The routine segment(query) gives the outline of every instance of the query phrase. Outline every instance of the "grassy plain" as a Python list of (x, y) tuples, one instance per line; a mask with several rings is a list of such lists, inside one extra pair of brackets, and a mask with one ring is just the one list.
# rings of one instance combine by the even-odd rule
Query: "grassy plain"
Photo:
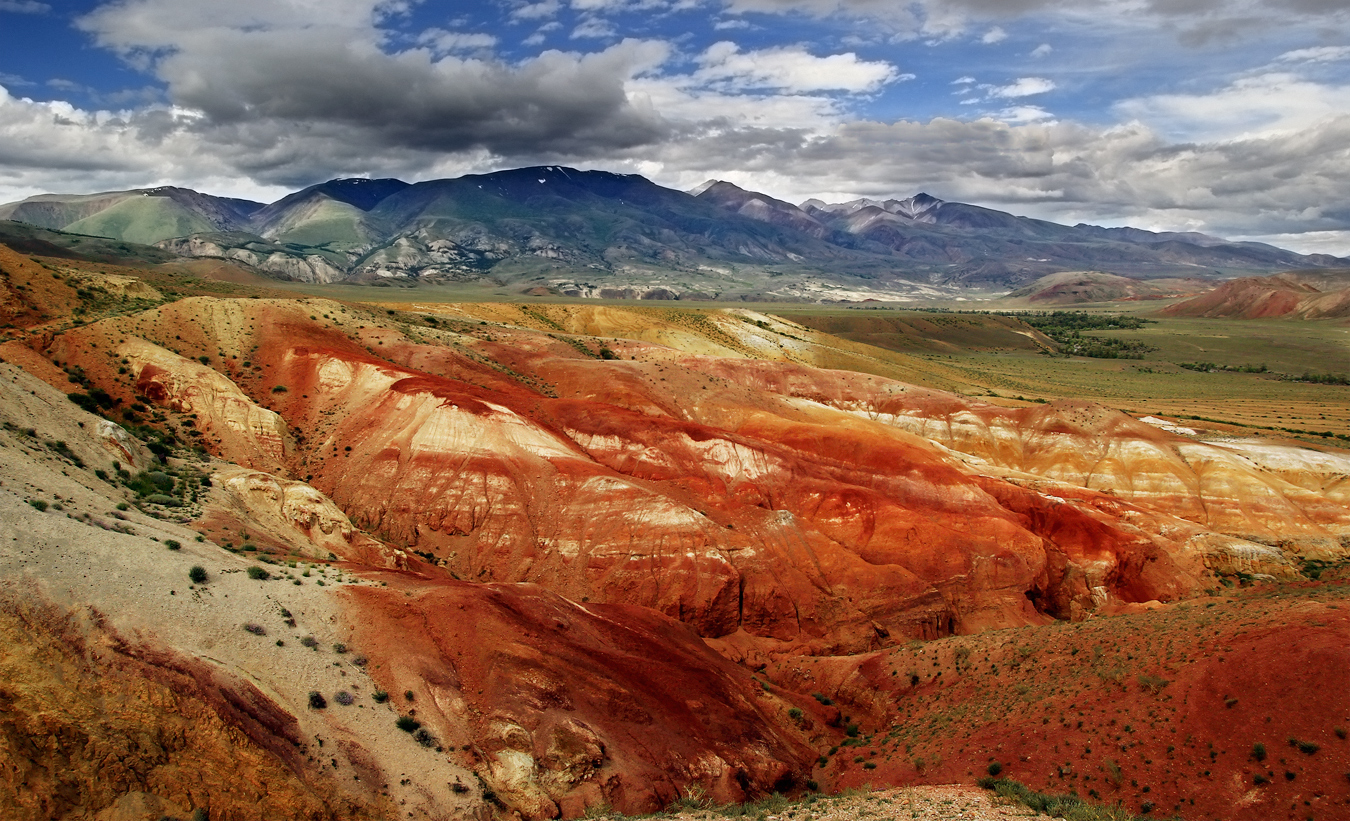
[[(971, 394), (982, 391), (999, 400), (1081, 398), (1135, 413), (1220, 420), (1240, 428), (1269, 428), (1350, 434), (1350, 386), (1314, 384), (1284, 380), (1283, 375), (1350, 373), (1350, 325), (1342, 321), (1256, 320), (1168, 318), (1150, 315), (1160, 304), (1151, 302), (1145, 314), (1136, 302), (1104, 307), (1147, 317), (1155, 322), (1137, 330), (1093, 331), (1085, 334), (1139, 341), (1154, 349), (1139, 360), (1055, 356), (1046, 345), (1030, 345), (1025, 332), (1007, 328), (1007, 316), (934, 313), (908, 310), (858, 310), (799, 306), (778, 311), (785, 318), (850, 339), (907, 353), (932, 365), (944, 365), (952, 385), (933, 384)], [(1266, 365), (1267, 373), (1199, 372), (1178, 365), (1197, 361), (1233, 367)], [(934, 331), (918, 338), (910, 331), (930, 325)]]

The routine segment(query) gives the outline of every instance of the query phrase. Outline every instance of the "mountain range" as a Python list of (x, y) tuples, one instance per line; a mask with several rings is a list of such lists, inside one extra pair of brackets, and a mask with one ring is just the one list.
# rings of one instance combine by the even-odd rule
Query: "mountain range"
[(267, 204), (166, 187), (82, 195), (46, 194), (0, 206), (0, 218), (52, 230), (149, 245), (184, 256), (227, 258), (277, 278), (319, 283), (470, 283), (579, 297), (828, 300), (897, 299), (954, 294), (965, 289), (1007, 290), (1062, 271), (1102, 271), (1139, 278), (1180, 277), (1213, 279), (1350, 265), (1350, 260), (1296, 253), (1259, 243), (1233, 242), (1199, 233), (1156, 233), (1132, 228), (1072, 227), (920, 194), (906, 199), (790, 203), (722, 181), (710, 181), (688, 193), (665, 188), (639, 176), (545, 166), (409, 184), (395, 179), (338, 179), (314, 185)]

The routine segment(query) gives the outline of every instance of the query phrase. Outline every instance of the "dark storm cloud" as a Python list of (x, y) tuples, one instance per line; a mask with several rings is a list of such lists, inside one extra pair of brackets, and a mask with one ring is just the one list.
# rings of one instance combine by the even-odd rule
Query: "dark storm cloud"
[[(667, 45), (629, 39), (598, 52), (583, 54), (548, 51), (518, 64), (440, 55), (425, 47), (389, 53), (376, 23), (391, 4), (344, 0), (307, 19), (295, 3), (168, 3), (163, 0), (135, 0), (102, 8), (81, 21), (100, 43), (150, 67), (165, 84), (172, 103), (203, 113), (202, 129), (257, 123), (260, 131), (341, 127), (355, 142), (396, 150), (455, 152), (480, 149), (505, 156), (551, 149), (559, 152), (604, 151), (651, 143), (664, 137), (669, 127), (656, 112), (631, 105), (624, 84), (636, 74), (660, 64), (668, 54)], [(180, 28), (186, 20), (197, 21), (196, 27)], [(197, 7), (184, 17), (183, 5)]]

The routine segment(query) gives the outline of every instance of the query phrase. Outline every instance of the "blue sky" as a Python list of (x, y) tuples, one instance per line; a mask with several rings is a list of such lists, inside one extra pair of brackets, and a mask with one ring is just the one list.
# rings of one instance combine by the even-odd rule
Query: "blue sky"
[(0, 0), (0, 202), (46, 191), (90, 191), (169, 184), (264, 200), (333, 176), (396, 176), (413, 181), (545, 162), (635, 172), (676, 188), (718, 177), (786, 199), (909, 196), (919, 191), (1051, 219), (1259, 238), (1299, 250), (1350, 255), (1350, 18), (1344, 0), (512, 0), (446, 3), (434, 0)]

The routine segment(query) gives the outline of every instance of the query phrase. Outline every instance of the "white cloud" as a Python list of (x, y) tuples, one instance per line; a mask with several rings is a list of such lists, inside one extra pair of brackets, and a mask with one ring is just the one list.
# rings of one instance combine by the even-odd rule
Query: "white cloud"
[(542, 44), (546, 41), (548, 33), (562, 28), (562, 24), (557, 21), (552, 21), (541, 26), (534, 32), (522, 41), (522, 45), (535, 46)]
[(6, 12), (28, 14), (45, 14), (51, 11), (52, 7), (46, 3), (38, 2), (35, 0), (0, 0), (0, 12)]
[(1054, 119), (1054, 115), (1038, 106), (1023, 105), (1008, 107), (1000, 110), (995, 116), (1000, 121), (1016, 124), (1037, 122)]
[(574, 29), (570, 35), (572, 39), (590, 38), (595, 39), (604, 39), (616, 37), (618, 32), (611, 23), (601, 18), (595, 17), (589, 17), (583, 19)]
[(531, 3), (514, 8), (510, 13), (511, 19), (518, 21), (545, 19), (555, 17), (561, 7), (557, 0), (543, 0), (539, 2)]
[(1342, 34), (1350, 19), (1345, 0), (912, 0), (903, 3), (892, 0), (718, 0), (731, 13), (795, 14), (816, 17), (840, 16), (861, 20), (903, 38), (943, 42), (989, 25), (999, 26), (1010, 18), (1021, 17), (1062, 24), (1075, 30), (1112, 28), (1123, 31), (1146, 26), (1152, 33), (1169, 35), (1191, 46), (1247, 37), (1278, 27), (1285, 30), (1300, 26), (1316, 36), (1318, 31)]
[(1007, 33), (1000, 27), (995, 26), (987, 32), (981, 37), (981, 42), (986, 45), (991, 44), (995, 44), (1007, 39)]
[(1277, 62), (1332, 62), (1346, 60), (1350, 60), (1350, 46), (1322, 46), (1289, 51), (1277, 57)]
[(1350, 230), (1306, 231), (1305, 232), (1239, 236), (1229, 237), (1234, 240), (1243, 241), (1262, 242), (1306, 254), (1326, 254), (1339, 257), (1350, 257)]
[(742, 52), (737, 45), (728, 41), (722, 41), (711, 46), (697, 58), (700, 67), (693, 77), (701, 83), (724, 82), (733, 87), (754, 88), (774, 88), (796, 93), (836, 90), (859, 93), (876, 91), (883, 86), (901, 79), (899, 72), (890, 63), (863, 61), (853, 52), (817, 57), (798, 46)]
[(976, 78), (969, 76), (963, 76), (951, 82), (952, 85), (972, 84), (976, 82)]
[(483, 33), (474, 33), (452, 32), (437, 28), (433, 28), (423, 32), (418, 37), (416, 41), (418, 45), (430, 47), (438, 54), (443, 55), (458, 51), (490, 49), (496, 45), (498, 40), (495, 36)]
[(1224, 87), (1205, 94), (1175, 94), (1155, 95), (1122, 101), (1114, 107), (1120, 117), (1139, 120), (1177, 140), (1222, 141), (1295, 133), (1350, 111), (1350, 85), (1331, 85), (1314, 82), (1291, 72), (1272, 72), (1241, 78)]
[(1053, 47), (1048, 44), (1041, 44), (1030, 52), (1030, 57), (1037, 58), (1043, 57), (1049, 54), (1053, 51)]
[(1036, 77), (1026, 77), (1018, 79), (1011, 84), (1003, 86), (995, 86), (987, 89), (987, 93), (990, 97), (1007, 98), (1018, 98), (1046, 93), (1055, 89), (1057, 85), (1049, 79)]

